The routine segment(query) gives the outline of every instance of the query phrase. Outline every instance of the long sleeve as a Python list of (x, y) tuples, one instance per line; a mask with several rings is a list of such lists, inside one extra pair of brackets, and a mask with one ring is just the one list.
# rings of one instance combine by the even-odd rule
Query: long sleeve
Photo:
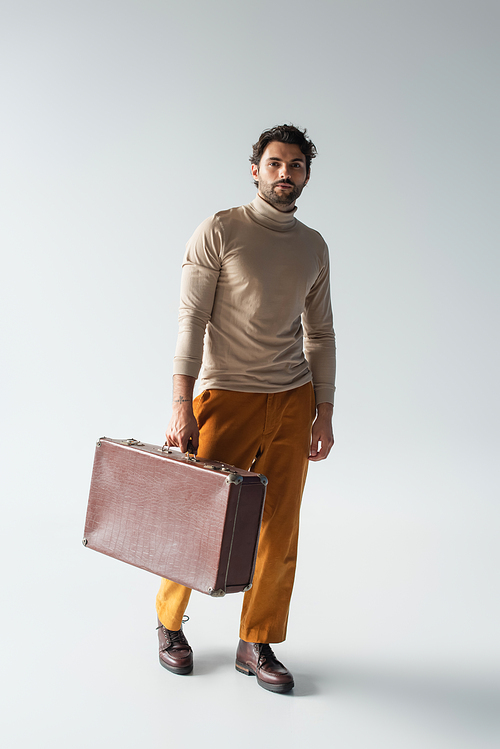
[(308, 294), (302, 319), (304, 334), (304, 352), (311, 371), (316, 399), (316, 403), (327, 402), (334, 404), (336, 365), (336, 345), (331, 304), (328, 255), (315, 283)]
[(207, 324), (211, 317), (221, 264), (220, 258), (222, 245), (221, 229), (215, 219), (211, 218), (202, 223), (188, 243), (182, 268), (180, 306), (179, 310), (179, 329), (174, 361), (174, 374), (183, 374), (197, 378), (202, 362), (204, 337)]

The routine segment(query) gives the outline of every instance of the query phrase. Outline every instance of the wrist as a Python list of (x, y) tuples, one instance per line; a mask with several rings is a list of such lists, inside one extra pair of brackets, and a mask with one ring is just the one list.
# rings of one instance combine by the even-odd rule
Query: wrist
[(172, 404), (173, 409), (178, 410), (192, 410), (192, 399), (184, 396), (174, 397)]

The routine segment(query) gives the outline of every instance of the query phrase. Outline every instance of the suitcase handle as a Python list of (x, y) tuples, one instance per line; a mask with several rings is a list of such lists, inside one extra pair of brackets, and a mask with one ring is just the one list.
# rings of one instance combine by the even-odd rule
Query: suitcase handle
[(186, 451), (186, 455), (189, 456), (193, 455), (195, 460), (196, 453), (192, 440), (192, 438), (189, 438), (187, 445)]
[[(193, 443), (191, 438), (189, 438), (185, 455), (186, 455), (186, 459), (194, 462), (198, 462), (196, 458), (196, 453), (194, 449)], [(170, 447), (166, 442), (161, 448), (161, 452), (168, 453), (172, 452), (171, 451)], [(136, 444), (142, 444), (141, 442)]]

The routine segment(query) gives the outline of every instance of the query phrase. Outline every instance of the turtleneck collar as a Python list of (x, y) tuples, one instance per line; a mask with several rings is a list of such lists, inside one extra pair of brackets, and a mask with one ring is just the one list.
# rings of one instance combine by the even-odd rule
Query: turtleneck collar
[(286, 212), (279, 211), (266, 201), (258, 194), (255, 199), (248, 205), (251, 210), (252, 218), (262, 225), (277, 231), (288, 231), (294, 228), (296, 224), (295, 214), (297, 207), (295, 206), (293, 210)]

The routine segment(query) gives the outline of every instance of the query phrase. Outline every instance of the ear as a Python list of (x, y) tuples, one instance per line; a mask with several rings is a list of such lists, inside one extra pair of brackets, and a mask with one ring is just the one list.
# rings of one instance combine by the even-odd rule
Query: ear
[(258, 166), (254, 164), (251, 164), (251, 170), (253, 178), (256, 181), (258, 181), (258, 177), (259, 171)]

